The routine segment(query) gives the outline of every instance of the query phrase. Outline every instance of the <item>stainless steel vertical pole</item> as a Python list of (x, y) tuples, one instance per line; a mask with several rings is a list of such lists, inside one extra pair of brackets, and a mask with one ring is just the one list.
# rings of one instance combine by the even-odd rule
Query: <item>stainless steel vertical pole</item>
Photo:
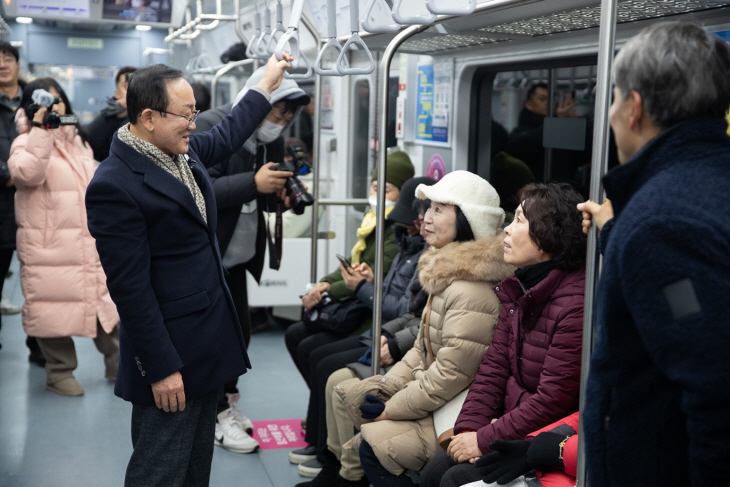
[(376, 247), (374, 276), (373, 319), (372, 335), (373, 339), (372, 354), (372, 375), (378, 375), (380, 370), (380, 355), (379, 338), (381, 334), (382, 318), (382, 302), (383, 274), (382, 269), (384, 258), (385, 207), (386, 144), (389, 77), (391, 62), (399, 46), (409, 38), (419, 32), (426, 29), (430, 25), (419, 25), (406, 28), (395, 37), (386, 48), (380, 62), (378, 74), (379, 78), (378, 95), (377, 101), (380, 103), (378, 131), (379, 141), (378, 147), (377, 184), (376, 239), (375, 243)]
[[(601, 180), (607, 169), (608, 147), (610, 136), (610, 128), (608, 117), (611, 101), (611, 70), (614, 58), (618, 0), (602, 0), (599, 34), (597, 78), (591, 174), (590, 199), (599, 203), (603, 200)], [(594, 296), (599, 273), (599, 257), (597, 253), (597, 233), (594, 225), (588, 236), (583, 339), (580, 396), (580, 411), (585, 405), (587, 380), (593, 343), (593, 318)], [(582, 421), (579, 430), (579, 442), (576, 485), (580, 487), (587, 486), (585, 450)]]
[[(387, 131), (388, 84), (391, 61), (401, 44), (414, 35), (436, 24), (459, 17), (454, 15), (439, 16), (433, 24), (410, 26), (396, 35), (385, 49), (379, 65), (379, 73), (378, 100), (380, 107), (378, 124), (379, 142), (377, 174), (378, 188), (378, 206), (377, 210), (375, 270), (374, 281), (373, 312), (373, 320), (372, 333), (374, 346), (372, 352), (372, 369), (373, 375), (378, 374), (380, 369), (379, 337), (381, 333), (382, 318), (381, 314), (383, 274), (384, 218), (386, 147), (385, 135)], [(473, 15), (494, 11), (511, 6), (531, 3), (535, 0), (494, 0), (487, 4), (478, 5)]]
[(321, 76), (315, 73), (315, 109), (313, 123), (312, 156), (313, 188), (312, 188), (314, 199), (312, 207), (311, 230), (311, 257), (310, 282), (313, 283), (317, 282), (318, 253), (318, 224), (319, 212), (321, 161), (320, 160), (320, 114), (321, 92)]

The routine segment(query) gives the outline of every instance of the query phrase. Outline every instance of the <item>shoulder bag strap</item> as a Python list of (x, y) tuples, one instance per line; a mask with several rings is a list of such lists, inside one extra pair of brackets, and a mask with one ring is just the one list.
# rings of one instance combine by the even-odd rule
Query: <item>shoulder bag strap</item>
[(432, 308), (433, 295), (429, 295), (429, 298), (426, 309), (425, 326), (425, 337), (426, 337), (428, 353), (432, 364), (435, 360), (431, 345), (430, 334), (430, 316)]

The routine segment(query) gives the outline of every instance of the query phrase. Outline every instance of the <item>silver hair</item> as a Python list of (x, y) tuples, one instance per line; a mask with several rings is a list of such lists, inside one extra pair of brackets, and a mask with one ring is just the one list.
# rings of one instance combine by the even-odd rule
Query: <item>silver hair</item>
[(616, 57), (613, 68), (613, 80), (622, 97), (626, 98), (634, 90), (641, 96), (643, 106), (656, 126), (665, 129), (682, 121), (700, 117), (724, 117), (730, 106), (730, 45), (717, 36), (705, 32), (699, 25), (688, 22), (667, 22), (653, 25), (644, 29), (625, 44)]

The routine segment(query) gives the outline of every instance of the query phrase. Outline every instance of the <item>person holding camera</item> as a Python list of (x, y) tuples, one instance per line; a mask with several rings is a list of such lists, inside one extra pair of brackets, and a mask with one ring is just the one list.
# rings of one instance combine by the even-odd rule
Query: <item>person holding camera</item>
[(65, 93), (59, 84), (51, 78), (41, 78), (28, 83), (23, 92), (16, 118), (17, 137), (12, 144), (8, 163), (10, 174), (16, 187), (17, 250), (20, 263), (21, 288), (25, 299), (22, 318), (24, 329), (29, 336), (35, 336), (46, 359), (46, 389), (62, 396), (80, 396), (85, 391), (73, 376), (77, 361), (72, 336), (91, 337), (104, 357), (106, 379), (115, 381), (119, 358), (118, 313), (106, 287), (106, 278), (97, 253), (94, 239), (89, 233), (84, 199), (86, 190), (96, 168), (87, 133), (78, 123)]
[[(310, 98), (293, 80), (283, 79), (281, 85), (271, 93), (271, 109), (250, 138), (228, 159), (208, 168), (214, 191), (218, 212), (217, 238), (219, 243), (223, 267), (227, 270), (226, 281), (230, 289), (247, 347), (251, 337), (251, 323), (248, 306), (246, 270), (258, 281), (263, 271), (267, 236), (264, 211), (276, 212), (292, 205), (297, 206), (298, 200), (291, 202), (287, 194), (287, 181), (295, 175), (292, 171), (278, 170), (278, 164), (283, 162), (287, 153), (282, 133), (299, 114)], [(238, 407), (239, 393), (236, 378), (225, 384), (219, 396), (215, 437), (215, 444), (237, 453), (251, 453), (256, 451), (260, 444), (250, 436), (254, 426)], [(199, 116), (194, 133), (207, 131), (222, 120), (245, 95), (262, 80), (265, 71), (263, 67), (253, 73), (233, 103), (211, 109)], [(270, 255), (276, 255), (281, 249), (269, 248)]]

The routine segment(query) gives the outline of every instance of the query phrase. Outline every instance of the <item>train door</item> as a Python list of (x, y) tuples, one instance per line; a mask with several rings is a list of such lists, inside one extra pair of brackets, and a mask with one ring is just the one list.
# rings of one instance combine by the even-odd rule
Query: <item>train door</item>
[(531, 182), (557, 181), (567, 183), (587, 197), (588, 192), (593, 130), (593, 112), (595, 100), (596, 66), (595, 58), (591, 57), (518, 65), (506, 65), (480, 68), (475, 73), (472, 84), (471, 95), (473, 102), (471, 106), (468, 169), (489, 180), (499, 192), (505, 211), (513, 211), (517, 201), (516, 192), (523, 186)]

